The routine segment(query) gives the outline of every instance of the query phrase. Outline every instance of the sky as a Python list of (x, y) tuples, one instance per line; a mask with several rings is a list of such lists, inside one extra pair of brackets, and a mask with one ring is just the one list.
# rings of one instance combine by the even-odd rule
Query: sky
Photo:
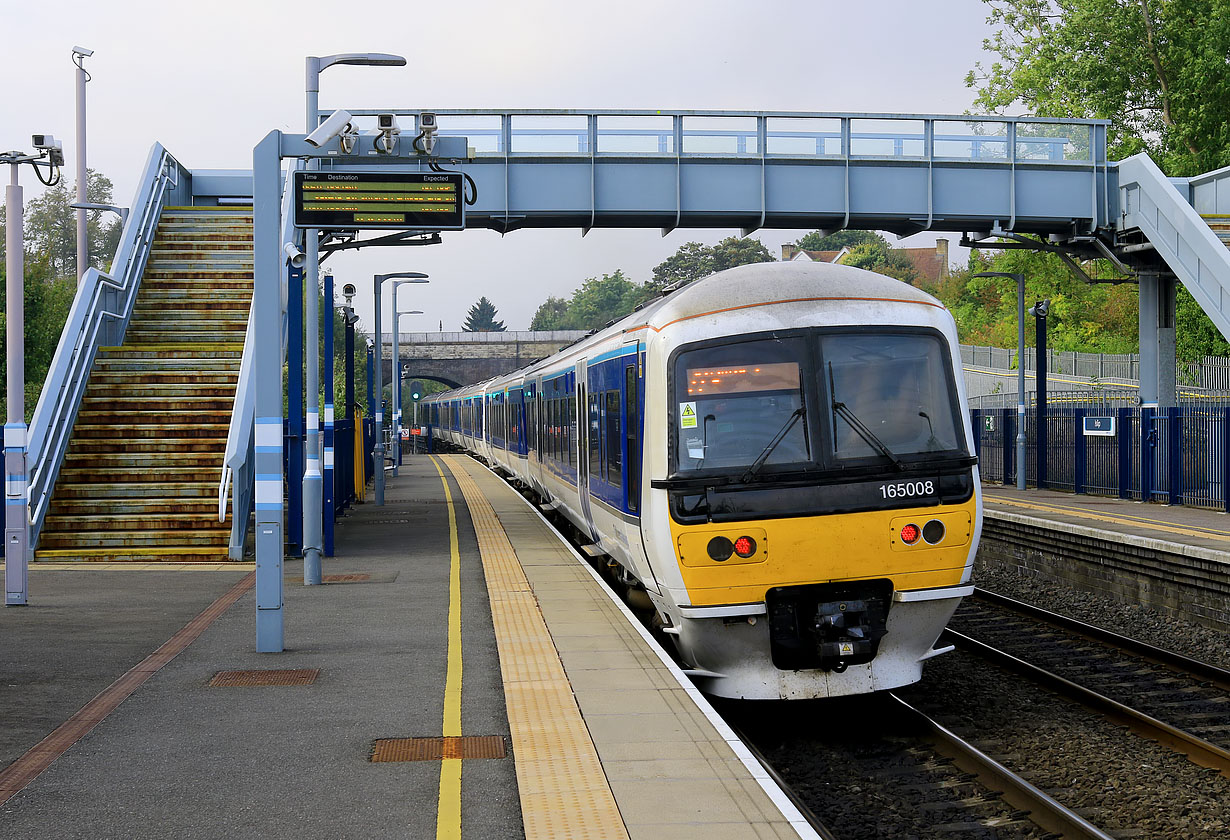
[[(390, 52), (407, 56), (407, 67), (332, 67), (321, 76), (320, 107), (427, 110), (454, 108), (668, 109), (962, 114), (971, 107), (974, 92), (963, 84), (991, 33), (983, 0), (622, 0), (616, 4), (561, 0), (472, 0), (464, 4), (358, 3), (252, 0), (184, 4), (135, 0), (64, 0), (47, 13), (25, 0), (0, 0), (5, 32), (0, 58), (0, 150), (30, 150), (30, 134), (49, 133), (64, 140), (68, 181), (76, 171), (73, 45), (96, 51), (85, 63), (93, 78), (88, 87), (88, 165), (113, 180), (117, 204), (129, 205), (150, 146), (158, 141), (190, 169), (250, 169), (252, 147), (273, 128), (300, 133), (304, 125), (304, 56), (345, 52)], [(337, 285), (355, 282), (362, 329), (371, 328), (371, 275), (412, 269), (430, 274), (431, 284), (403, 288), (398, 308), (425, 311), (401, 319), (403, 331), (457, 330), (480, 295), (490, 298), (508, 329), (527, 329), (536, 308), (549, 295), (568, 297), (585, 279), (620, 269), (636, 283), (649, 279), (653, 268), (690, 240), (711, 244), (740, 231), (681, 229), (664, 237), (657, 230), (521, 231), (504, 236), (485, 230), (445, 233), (443, 245), (423, 248), (373, 248), (330, 258)], [(764, 229), (754, 234), (776, 255), (805, 231)], [(28, 203), (42, 189), (27, 166), (20, 175)], [(934, 244), (935, 235), (920, 234), (893, 244), (913, 248)], [(384, 329), (392, 322), (386, 293)]]

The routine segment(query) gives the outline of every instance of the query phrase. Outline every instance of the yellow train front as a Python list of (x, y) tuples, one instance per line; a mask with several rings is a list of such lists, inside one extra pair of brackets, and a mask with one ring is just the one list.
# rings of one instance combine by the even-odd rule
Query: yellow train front
[(838, 264), (772, 263), (735, 267), (686, 286), (548, 358), (508, 375), (431, 397), (426, 404), (439, 438), (477, 454), (535, 495), (543, 507), (566, 519), (633, 603), (648, 607), (703, 691), (733, 698), (813, 698), (873, 692), (915, 682), (960, 598), (972, 591), (969, 578), (980, 529), (980, 493), (954, 321), (935, 298), (890, 278)]
[(737, 267), (673, 294), (647, 317), (644, 474), (648, 479), (640, 525), (651, 574), (638, 576), (692, 675), (709, 694), (741, 698), (813, 698), (865, 693), (915, 682), (960, 598), (971, 592), (970, 573), (980, 530), (980, 492), (953, 319), (938, 301), (906, 284), (858, 269), (829, 265), (771, 264)]

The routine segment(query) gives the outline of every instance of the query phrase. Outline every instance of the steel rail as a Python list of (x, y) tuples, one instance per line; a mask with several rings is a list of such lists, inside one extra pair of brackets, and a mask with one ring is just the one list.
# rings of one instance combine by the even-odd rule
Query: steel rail
[(807, 822), (823, 840), (838, 840), (837, 836), (830, 831), (819, 819), (815, 814), (795, 792), (792, 787), (776, 770), (773, 766), (747, 735), (728, 718), (724, 714), (722, 718), (765, 771), (792, 803)]
[(1001, 792), (1005, 802), (1020, 810), (1028, 812), (1030, 820), (1046, 831), (1055, 833), (1066, 840), (1114, 840), (1111, 836), (1008, 769), (890, 691), (887, 695), (900, 705), (903, 714), (914, 719), (919, 726), (927, 731), (937, 744), (940, 751), (952, 759), (958, 768), (977, 777), (980, 783), (989, 788)]
[(1230, 670), (1198, 660), (1124, 636), (1105, 629), (1016, 600), (1000, 594), (977, 588), (973, 597), (1031, 618), (1073, 631), (1089, 638), (1137, 655), (1159, 665), (1178, 670), (1185, 674), (1209, 681), (1224, 691), (1230, 692)]
[(1230, 779), (1230, 752), (1220, 747), (1103, 695), (951, 629), (946, 629), (941, 636), (961, 649), (975, 653), (1000, 666), (1021, 674), (1063, 696), (1080, 702), (1147, 739), (1153, 740), (1184, 754), (1194, 763), (1200, 766), (1217, 770)]

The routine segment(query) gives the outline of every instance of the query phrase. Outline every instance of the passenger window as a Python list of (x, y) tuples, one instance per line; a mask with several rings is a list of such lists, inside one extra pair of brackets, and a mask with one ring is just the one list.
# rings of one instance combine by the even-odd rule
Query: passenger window
[(606, 481), (618, 486), (622, 484), (622, 448), (620, 414), (620, 391), (612, 390), (605, 393), (605, 419), (606, 441), (605, 463)]
[(639, 414), (638, 378), (636, 365), (628, 365), (625, 370), (625, 404), (627, 455), (627, 489), (628, 507), (630, 511), (637, 512), (639, 504), (639, 476), (640, 462), (638, 440), (640, 423)]

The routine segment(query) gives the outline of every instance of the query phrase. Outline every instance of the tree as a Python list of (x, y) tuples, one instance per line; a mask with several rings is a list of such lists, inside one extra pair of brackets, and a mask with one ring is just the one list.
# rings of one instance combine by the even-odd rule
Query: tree
[(689, 283), (713, 273), (740, 265), (774, 261), (774, 257), (758, 239), (731, 236), (710, 247), (697, 242), (689, 242), (680, 247), (676, 254), (654, 268), (652, 278), (645, 286), (649, 290), (660, 291), (672, 285)]
[(506, 330), (503, 321), (496, 321), (497, 308), (483, 295), (478, 302), (471, 307), (462, 328), (466, 332), (501, 332)]
[(999, 114), (1019, 103), (1041, 117), (1098, 117), (1112, 120), (1109, 136), (1110, 157), (1117, 160), (1144, 149), (1173, 177), (1198, 174), (1230, 164), (1230, 123), (1224, 118), (1230, 107), (1230, 9), (1223, 0), (983, 0), (991, 9), (988, 21), (998, 29), (983, 47), (998, 57), (988, 68), (978, 63), (965, 82), (977, 91), (976, 107)]
[(531, 321), (530, 330), (540, 330), (544, 331), (566, 329), (564, 322), (567, 315), (569, 303), (564, 299), (550, 296), (537, 309)]
[(844, 248), (877, 241), (884, 242), (883, 238), (873, 231), (855, 230), (842, 230), (826, 235), (817, 230), (808, 233), (794, 243), (795, 247), (801, 250), (818, 251), (839, 251)]
[(552, 296), (538, 308), (531, 325), (531, 329), (572, 329), (595, 330), (630, 313), (636, 305), (654, 295), (654, 291), (630, 281), (618, 268), (614, 273), (586, 279), (567, 301)]
[[(62, 181), (55, 186), (47, 188), (41, 196), (30, 201), (25, 210), (25, 234), (27, 251), (45, 259), (55, 277), (76, 277), (76, 211), (69, 206), (75, 202), (76, 189)], [(104, 270), (113, 257), (123, 229), (117, 216), (100, 211), (87, 212), (88, 251), (90, 266)], [(87, 181), (87, 202), (113, 205), (112, 182), (107, 178), (90, 169)]]
[[(1015, 281), (1008, 278), (971, 276), (984, 271), (1020, 273), (1025, 276), (1027, 306), (1044, 297), (1051, 300), (1048, 333), (1050, 348), (1063, 351), (1118, 353), (1136, 352), (1137, 343), (1137, 294), (1134, 285), (1087, 284), (1075, 279), (1057, 255), (1023, 250), (997, 252), (976, 251), (971, 254), (968, 268), (941, 282), (935, 294), (948, 306), (956, 321), (962, 342), (1014, 348), (1017, 342), (1017, 289)], [(1026, 325), (1026, 344), (1032, 346), (1035, 334), (1031, 323)]]

